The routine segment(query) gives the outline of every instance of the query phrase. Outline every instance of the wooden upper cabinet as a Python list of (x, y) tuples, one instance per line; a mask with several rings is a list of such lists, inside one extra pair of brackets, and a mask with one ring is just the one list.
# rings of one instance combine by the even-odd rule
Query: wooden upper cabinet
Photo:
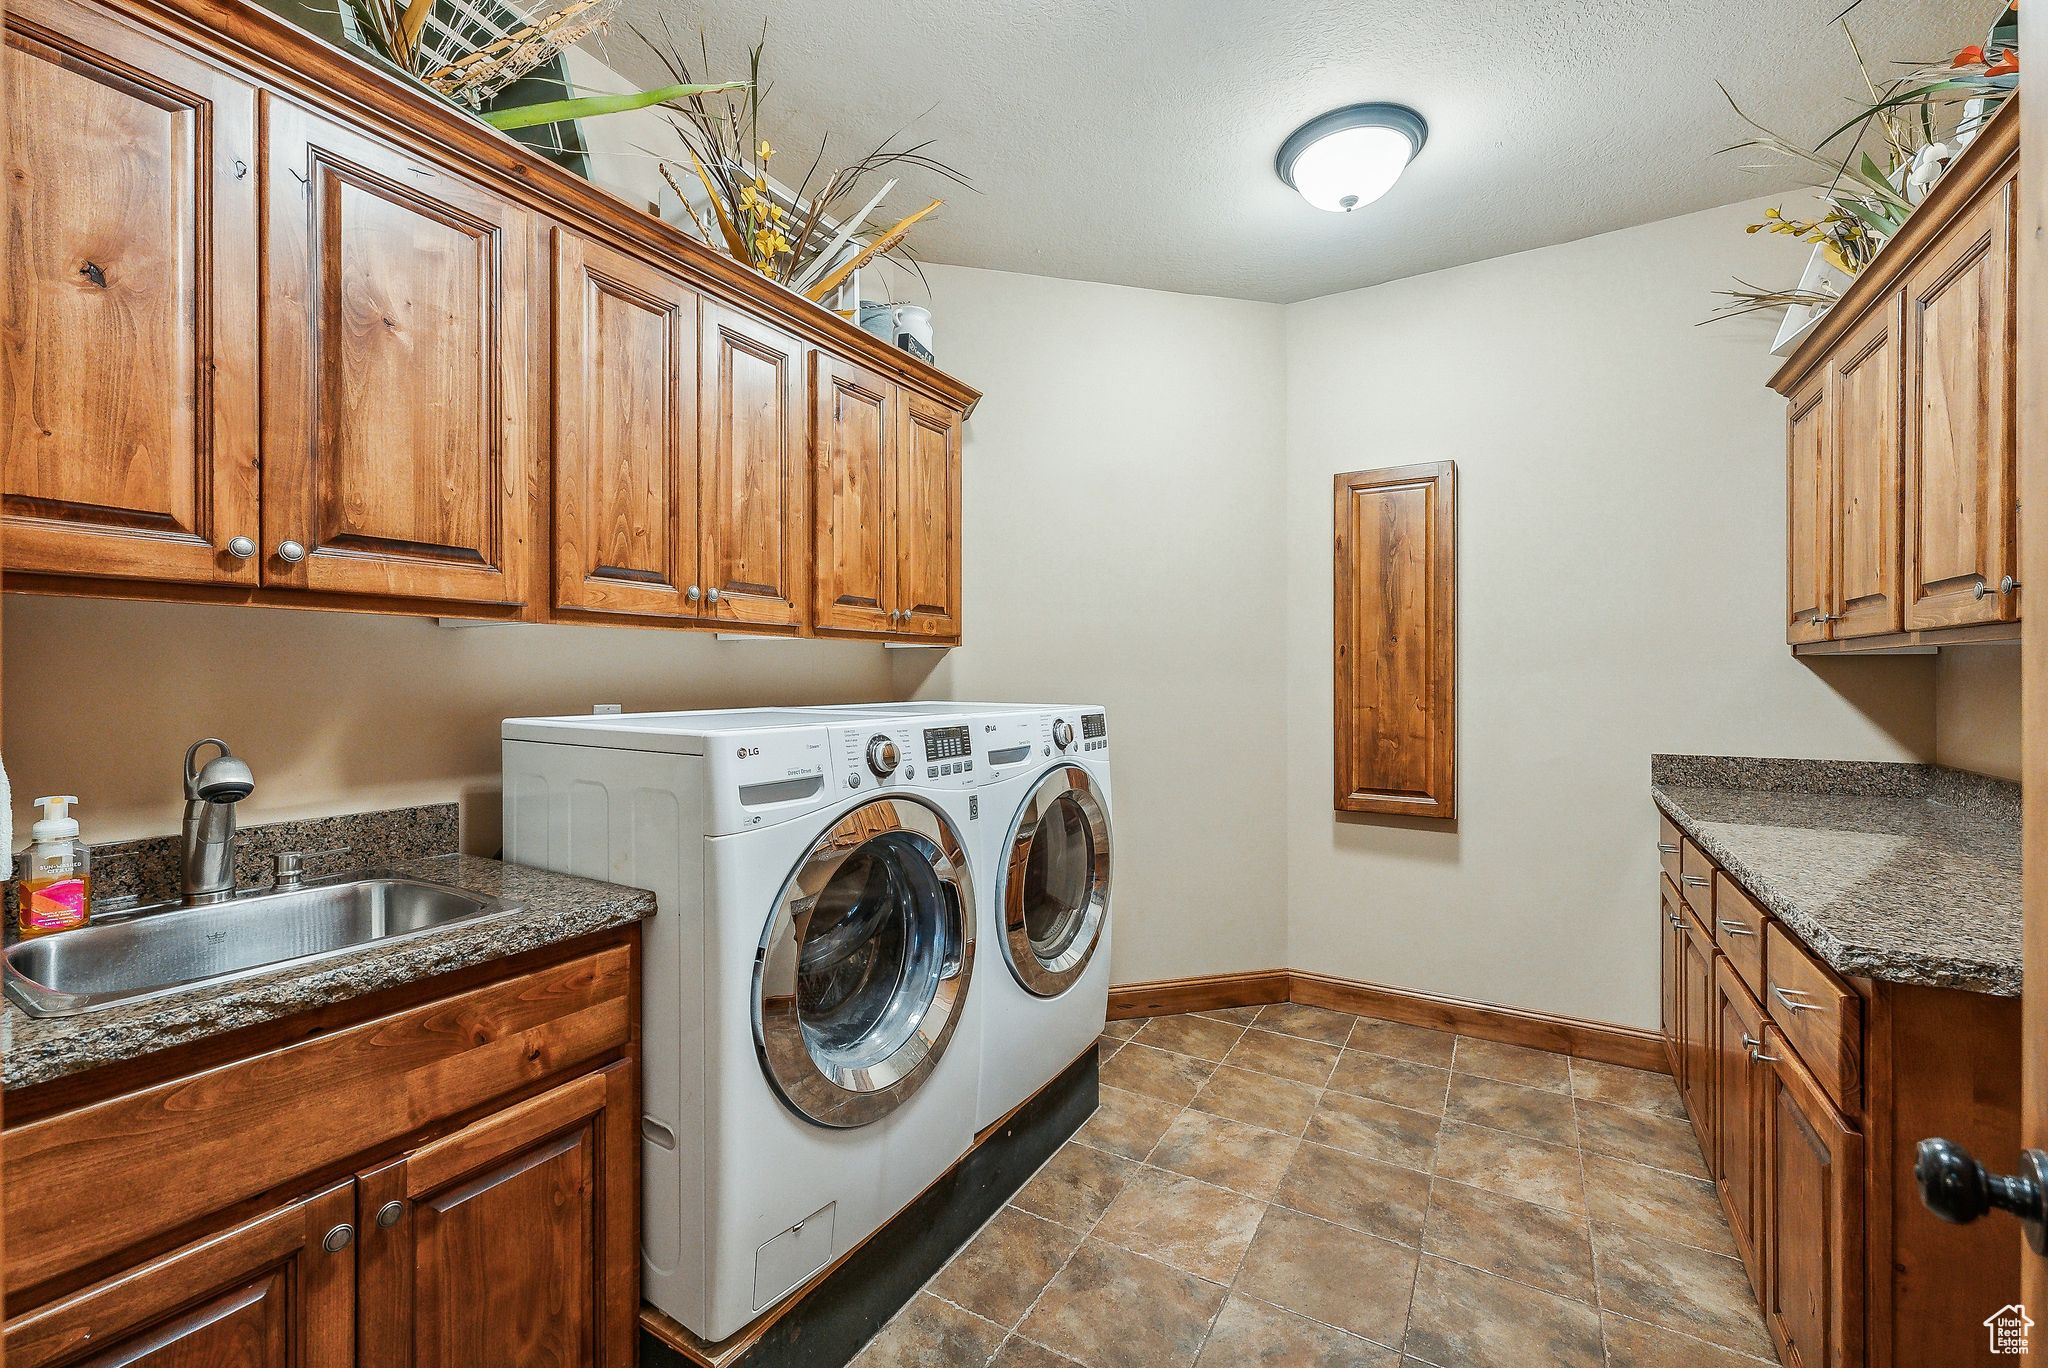
[(698, 572), (697, 296), (676, 278), (647, 262), (558, 228), (555, 232), (555, 451), (554, 602), (569, 609), (673, 618), (695, 617), (703, 595)]
[(530, 598), (532, 489), (542, 472), (532, 347), (534, 219), (528, 211), (438, 164), (280, 99), (266, 98), (267, 274), (263, 504), (265, 582), (290, 587), (515, 607)]
[(1774, 1028), (1765, 1036), (1769, 1067), (1758, 1076), (1762, 1089), (1762, 1267), (1765, 1281), (1759, 1290), (1766, 1321), (1779, 1345), (1785, 1368), (1852, 1368), (1863, 1363), (1863, 1137), (1831, 1104)]
[(1456, 536), (1455, 464), (1444, 462), (1338, 474), (1334, 482), (1334, 809), (1449, 819), (1455, 816)]
[[(4, 66), (7, 267), (0, 290), (6, 421), (0, 471), (6, 565), (10, 570), (192, 582), (256, 582), (257, 480), (256, 95), (251, 85), (102, 11), (46, 0), (9, 5)], [(251, 558), (229, 553), (238, 536)]]
[(803, 622), (808, 557), (802, 344), (794, 337), (720, 304), (705, 304), (701, 360), (700, 515), (705, 614), (723, 623), (795, 629)]
[(2014, 186), (2010, 178), (1992, 189), (1954, 224), (1908, 275), (1905, 305), (1905, 394), (1907, 466), (1906, 627), (1933, 628), (2017, 618), (2017, 592), (2004, 591), (2006, 576), (2017, 578), (2013, 401), (2014, 304), (2012, 258)]
[(1831, 446), (1829, 520), (1833, 549), (1832, 635), (1837, 639), (1895, 632), (1901, 629), (1901, 509), (1899, 302), (1896, 298), (1866, 316), (1838, 347), (1827, 384)]
[(622, 1062), (527, 1100), (363, 1175), (359, 1181), (363, 1243), (358, 1321), (363, 1363), (390, 1368), (468, 1368), (489, 1364), (593, 1368), (630, 1368), (634, 1361), (638, 1282), (638, 1195), (632, 1185), (639, 1141), (631, 1065)]
[(1828, 639), (1832, 596), (1831, 562), (1833, 551), (1829, 506), (1831, 447), (1825, 368), (1792, 396), (1788, 414), (1787, 519), (1787, 642), (1794, 644)]
[(354, 1184), (343, 1183), (135, 1266), (8, 1322), (4, 1348), (9, 1368), (59, 1368), (66, 1365), (135, 1365), (142, 1368), (347, 1368), (356, 1363), (355, 1314)]
[(814, 352), (812, 368), (812, 409), (814, 556), (814, 625), (819, 630), (877, 634), (891, 629), (896, 572), (889, 511), (897, 478), (897, 415), (893, 384), (876, 372), (822, 352)]
[(895, 539), (897, 630), (935, 637), (958, 637), (960, 573), (958, 534), (961, 516), (961, 421), (958, 412), (901, 390), (903, 400), (897, 432), (899, 455), (896, 474)]

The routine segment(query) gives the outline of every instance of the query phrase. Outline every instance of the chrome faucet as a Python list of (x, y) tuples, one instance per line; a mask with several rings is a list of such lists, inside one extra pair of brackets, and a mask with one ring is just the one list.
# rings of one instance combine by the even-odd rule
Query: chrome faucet
[[(226, 743), (216, 738), (204, 738), (187, 749), (184, 765), (186, 802), (181, 861), (181, 896), (187, 906), (219, 902), (231, 897), (236, 888), (235, 867), (236, 822), (233, 805), (254, 791), (253, 775), (247, 763), (233, 756)], [(196, 765), (198, 752), (206, 746), (216, 747), (219, 753), (202, 767)]]

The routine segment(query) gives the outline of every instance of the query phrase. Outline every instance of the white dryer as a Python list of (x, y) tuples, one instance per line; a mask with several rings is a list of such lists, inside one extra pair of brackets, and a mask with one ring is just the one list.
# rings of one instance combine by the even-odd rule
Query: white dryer
[(1100, 706), (915, 702), (871, 705), (856, 711), (877, 718), (930, 717), (947, 710), (970, 725), (980, 804), (983, 970), (974, 988), (983, 1026), (977, 1128), (993, 1124), (1049, 1082), (1091, 1046), (1104, 1026), (1110, 985), (1110, 894), (1113, 851), (1109, 740), (1105, 709)]
[(727, 1338), (885, 1224), (970, 1149), (977, 1128), (980, 1014), (969, 1007), (977, 944), (975, 770), (939, 771), (921, 760), (932, 749), (969, 753), (973, 738), (959, 720), (863, 719), (814, 709), (510, 719), (502, 726), (506, 859), (653, 890), (660, 908), (643, 932), (643, 1296), (707, 1341)]

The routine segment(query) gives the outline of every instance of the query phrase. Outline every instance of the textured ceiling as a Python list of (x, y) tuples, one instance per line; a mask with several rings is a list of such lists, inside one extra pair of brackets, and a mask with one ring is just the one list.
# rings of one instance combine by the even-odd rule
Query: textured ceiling
[[(1313, 297), (1666, 217), (1792, 186), (1795, 175), (1747, 169), (1749, 154), (1714, 155), (1744, 133), (1714, 83), (1718, 78), (1765, 124), (1812, 141), (1844, 119), (1861, 77), (1833, 18), (1848, 0), (1483, 0), (1433, 5), (1385, 0), (984, 0), (892, 0), (856, 5), (839, 0), (625, 0), (624, 17), (644, 27), (662, 21), (693, 46), (702, 25), (720, 78), (744, 74), (745, 50), (768, 22), (769, 131), (793, 168), (826, 129), (848, 157), (906, 123), (976, 182), (977, 194), (906, 180), (891, 198), (905, 212), (936, 192), (949, 203), (917, 230), (920, 255), (941, 262), (1170, 290), (1281, 301)], [(1389, 196), (1348, 217), (1311, 209), (1272, 174), (1273, 152), (1293, 126), (1324, 109), (1367, 99), (1411, 103), (1430, 121), (1429, 145)], [(1937, 58), (1983, 36), (2001, 0), (1865, 0), (1851, 20), (1874, 70)], [(653, 85), (660, 71), (619, 23), (602, 54), (628, 76)]]

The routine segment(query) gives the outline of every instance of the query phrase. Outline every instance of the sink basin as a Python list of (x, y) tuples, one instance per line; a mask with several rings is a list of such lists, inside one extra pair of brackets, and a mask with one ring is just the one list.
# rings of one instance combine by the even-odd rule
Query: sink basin
[(188, 908), (176, 902), (98, 915), (89, 926), (15, 944), (6, 950), (5, 983), (8, 996), (33, 1017), (66, 1016), (155, 996), (198, 984), (226, 981), (416, 935), (435, 928), (517, 910), (517, 904), (415, 878), (391, 874), (371, 874), (284, 890), (259, 889), (216, 904)]

